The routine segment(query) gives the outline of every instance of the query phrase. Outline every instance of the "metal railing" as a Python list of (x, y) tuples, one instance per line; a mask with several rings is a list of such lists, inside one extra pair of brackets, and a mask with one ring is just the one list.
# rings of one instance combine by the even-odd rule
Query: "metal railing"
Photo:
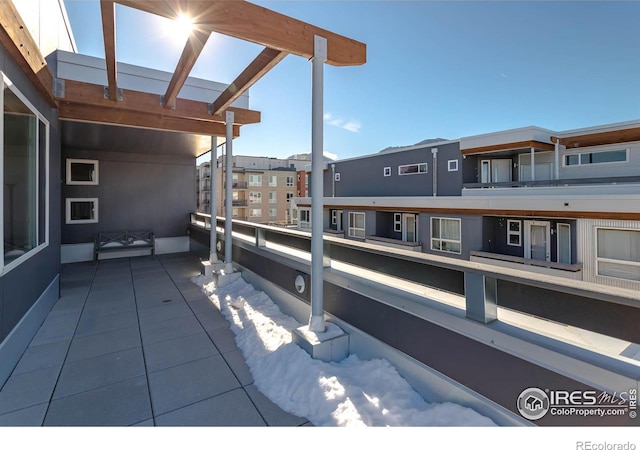
[(640, 176), (626, 176), (624, 177), (611, 177), (589, 178), (568, 179), (548, 180), (522, 181), (499, 182), (485, 183), (464, 183), (462, 188), (467, 189), (500, 188), (544, 187), (573, 186), (586, 186), (596, 184), (606, 184), (613, 185), (625, 183), (640, 183)]

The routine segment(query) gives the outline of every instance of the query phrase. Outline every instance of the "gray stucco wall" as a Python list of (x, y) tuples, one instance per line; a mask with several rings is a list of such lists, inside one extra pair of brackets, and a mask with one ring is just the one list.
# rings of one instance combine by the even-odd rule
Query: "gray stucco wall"
[(49, 245), (41, 251), (0, 277), (0, 341), (4, 340), (9, 333), (60, 272), (60, 146), (59, 127), (56, 109), (51, 108), (2, 46), (0, 46), (0, 69), (11, 81), (15, 86), (49, 122), (50, 130), (49, 163), (49, 225)]
[[(99, 231), (152, 230), (157, 237), (187, 236), (189, 213), (195, 210), (196, 197), (195, 192), (195, 162), (194, 158), (164, 156), (147, 153), (129, 153), (72, 149), (63, 149), (63, 162), (68, 158), (90, 159), (99, 160), (99, 185), (62, 185), (63, 203), (65, 198), (98, 198), (99, 204), (98, 223), (80, 224), (65, 224), (62, 217), (62, 243), (67, 244), (92, 242)], [(66, 181), (66, 174), (62, 173), (62, 181)]]
[[(374, 154), (364, 157), (335, 162), (335, 173), (339, 173), (340, 180), (335, 182), (335, 197), (372, 196), (433, 196), (433, 178), (434, 170), (433, 163), (432, 148), (437, 148), (437, 194), (449, 196), (460, 195), (462, 184), (462, 159), (459, 149), (459, 143), (455, 142), (442, 145), (434, 145), (417, 149)], [(427, 173), (404, 175), (398, 175), (398, 165), (426, 163), (428, 167)], [(328, 197), (334, 195), (333, 173), (330, 166), (324, 176), (324, 195)], [(448, 160), (458, 160), (458, 171), (448, 171)], [(384, 176), (384, 167), (390, 167), (390, 176)]]

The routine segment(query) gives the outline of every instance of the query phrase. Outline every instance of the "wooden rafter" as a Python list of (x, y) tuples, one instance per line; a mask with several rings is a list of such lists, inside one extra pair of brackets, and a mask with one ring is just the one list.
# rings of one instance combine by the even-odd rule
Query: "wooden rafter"
[(206, 32), (196, 29), (191, 32), (180, 58), (164, 97), (165, 108), (172, 108), (179, 93), (205, 45), (210, 35), (210, 32)]
[(214, 0), (204, 1), (164, 0), (116, 0), (119, 4), (172, 19), (181, 14), (189, 16), (198, 27), (293, 54), (310, 59), (314, 54), (314, 34), (327, 38), (327, 64), (339, 66), (361, 65), (366, 62), (366, 45), (362, 43), (251, 3), (243, 1)]
[(105, 53), (105, 58), (107, 75), (109, 100), (113, 101), (117, 101), (117, 73), (116, 50), (115, 14), (115, 5), (114, 1), (108, 0), (101, 0), (100, 5), (102, 21), (103, 34)]
[[(59, 119), (64, 120), (71, 120), (116, 125), (129, 126), (152, 129), (207, 135), (225, 136), (226, 131), (225, 124), (177, 117), (172, 117), (115, 108), (99, 107), (91, 105), (64, 102), (59, 105)], [(233, 125), (233, 137), (239, 137), (239, 125)]]
[[(175, 108), (166, 109), (161, 106), (159, 95), (124, 89), (122, 91), (123, 97), (121, 101), (113, 102), (103, 96), (103, 86), (71, 80), (63, 80), (65, 85), (64, 97), (57, 97), (59, 104), (69, 103), (86, 105), (98, 108), (111, 108), (134, 112), (138, 111), (143, 113), (152, 114), (175, 118), (190, 119), (207, 122), (225, 123), (225, 118), (223, 114), (211, 115), (208, 111), (208, 106), (206, 102), (184, 99), (176, 99)], [(261, 118), (260, 112), (241, 108), (228, 108), (234, 112), (234, 124), (241, 125), (259, 123)]]
[(34, 40), (12, 1), (3, 0), (0, 9), (0, 42), (21, 68), (26, 75), (43, 95), (47, 101), (51, 106), (55, 106), (55, 100), (52, 93), (53, 77), (44, 58), (41, 53), (38, 46)]
[(214, 114), (222, 113), (232, 103), (287, 55), (285, 52), (266, 47), (229, 86), (220, 95), (213, 103), (212, 109)]

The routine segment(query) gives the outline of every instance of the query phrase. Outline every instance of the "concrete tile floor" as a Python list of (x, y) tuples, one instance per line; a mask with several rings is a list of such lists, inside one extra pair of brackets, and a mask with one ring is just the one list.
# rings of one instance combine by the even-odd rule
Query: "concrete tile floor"
[(284, 412), (261, 394), (253, 384), (252, 375), (235, 343), (228, 323), (219, 311), (189, 279), (200, 272), (199, 260), (192, 253), (126, 258), (63, 265), (61, 277), (61, 295), (11, 375), (0, 391), (0, 426), (291, 426), (310, 425), (307, 420)]

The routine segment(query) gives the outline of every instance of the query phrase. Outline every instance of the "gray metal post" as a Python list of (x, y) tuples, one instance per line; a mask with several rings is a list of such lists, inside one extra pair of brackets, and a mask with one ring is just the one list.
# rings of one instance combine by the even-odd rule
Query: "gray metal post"
[(311, 228), (312, 232), (311, 241), (311, 313), (308, 330), (316, 332), (325, 332), (323, 300), (323, 198), (323, 71), (323, 67), (327, 57), (327, 38), (315, 35), (314, 40), (314, 56), (311, 61), (312, 65), (312, 162), (311, 185)]
[(466, 302), (466, 317), (484, 323), (488, 323), (497, 319), (497, 279), (478, 273), (464, 272), (464, 286)]
[(216, 247), (217, 241), (216, 225), (217, 207), (217, 136), (211, 136), (211, 152), (210, 165), (211, 169), (210, 182), (211, 189), (210, 200), (211, 226), (210, 235), (210, 257), (209, 262), (212, 264), (218, 262), (217, 251)]
[(531, 180), (534, 181), (535, 181), (535, 148), (533, 147), (532, 146), (530, 151), (531, 167)]
[(432, 191), (432, 196), (437, 196), (437, 158), (438, 148), (433, 148), (431, 149), (432, 155), (432, 170), (433, 176), (432, 174), (433, 179), (432, 184), (433, 182)]
[(225, 119), (226, 121), (226, 143), (225, 192), (225, 273), (233, 273), (232, 258), (232, 217), (233, 213), (232, 204), (232, 169), (233, 165), (232, 156), (233, 127), (234, 119), (234, 113), (227, 110)]
[(559, 155), (560, 150), (559, 145), (560, 145), (560, 141), (558, 137), (555, 137), (555, 143), (554, 141), (555, 146), (554, 157), (554, 179), (558, 181), (559, 177), (560, 153)]

